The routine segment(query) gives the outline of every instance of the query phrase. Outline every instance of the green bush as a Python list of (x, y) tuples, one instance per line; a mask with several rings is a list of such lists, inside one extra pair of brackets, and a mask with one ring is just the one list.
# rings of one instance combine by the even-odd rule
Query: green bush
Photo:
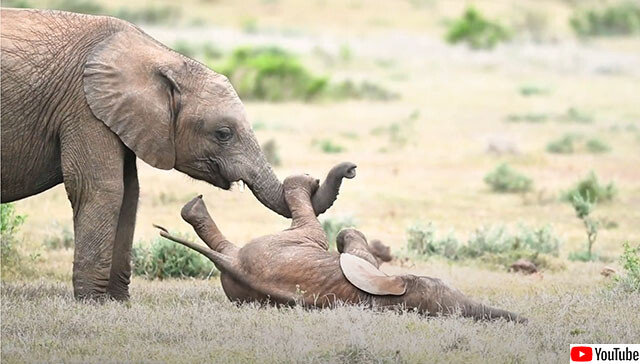
[(438, 256), (451, 260), (477, 259), (484, 263), (500, 267), (507, 268), (517, 260), (523, 258), (531, 261), (541, 268), (558, 269), (563, 266), (556, 261), (562, 241), (549, 226), (534, 228), (521, 224), (515, 233), (511, 233), (505, 226), (499, 225), (481, 227), (475, 231), (465, 244), (461, 244), (451, 232), (446, 237), (439, 237), (433, 223), (423, 224), (419, 223), (411, 226), (407, 229), (407, 250), (412, 253), (423, 257)]
[(631, 291), (640, 292), (640, 246), (631, 247), (628, 242), (623, 243), (624, 251), (620, 258), (620, 263), (625, 272), (625, 275), (616, 277), (617, 280), (625, 290)]
[(2, 274), (3, 276), (7, 273), (13, 273), (20, 272), (23, 268), (22, 257), (17, 247), (17, 240), (16, 235), (27, 216), (17, 214), (13, 204), (7, 203), (9, 204), (0, 204), (0, 254)]
[(571, 134), (565, 134), (562, 138), (552, 141), (547, 144), (546, 150), (551, 153), (560, 154), (571, 154), (575, 151), (574, 143), (577, 139), (575, 135)]
[(599, 254), (595, 252), (590, 252), (586, 250), (578, 250), (580, 251), (570, 252), (568, 256), (568, 260), (573, 261), (585, 262), (598, 261), (600, 258)]
[(314, 76), (300, 64), (296, 57), (280, 48), (272, 47), (262, 47), (254, 48), (244, 47), (235, 49), (225, 65), (219, 68), (219, 72), (226, 75), (233, 84), (241, 98), (273, 101), (296, 100), (310, 100), (317, 97), (327, 88), (328, 78)]
[(460, 18), (455, 20), (450, 26), (446, 35), (446, 40), (451, 43), (465, 42), (475, 49), (492, 49), (497, 43), (509, 40), (510, 35), (508, 30), (498, 23), (487, 19), (478, 11), (474, 7), (469, 7)]
[(344, 216), (340, 217), (330, 217), (324, 218), (321, 222), (324, 231), (326, 235), (327, 241), (331, 250), (335, 250), (336, 244), (336, 238), (338, 234), (343, 228), (352, 227), (356, 227), (356, 222), (352, 217), (348, 216)]
[(261, 148), (269, 164), (273, 166), (281, 166), (281, 160), (278, 149), (278, 145), (274, 139), (268, 139), (261, 147)]
[(407, 250), (413, 253), (424, 256), (442, 256), (453, 260), (457, 259), (458, 249), (460, 244), (452, 232), (444, 237), (437, 237), (435, 226), (430, 222), (426, 224), (418, 223), (411, 226), (407, 229)]
[(582, 198), (592, 203), (598, 202), (598, 203), (610, 201), (616, 196), (618, 191), (613, 181), (605, 185), (600, 183), (595, 173), (592, 170), (585, 178), (576, 183), (576, 185), (567, 191), (563, 193), (562, 200), (573, 202), (573, 196), (577, 194)]
[(611, 150), (611, 148), (608, 144), (601, 140), (597, 138), (592, 138), (587, 141), (585, 146), (588, 152), (596, 154), (605, 153)]
[(544, 122), (548, 120), (550, 116), (546, 113), (524, 113), (522, 114), (511, 114), (507, 115), (507, 121), (512, 122), (520, 122), (539, 123)]
[(544, 95), (549, 93), (549, 89), (545, 88), (535, 85), (524, 85), (520, 87), (519, 91), (522, 96), (527, 96)]
[(312, 140), (312, 146), (317, 146), (323, 152), (329, 154), (335, 154), (344, 152), (346, 149), (341, 145), (336, 143), (330, 139), (325, 139), (317, 140), (316, 139)]
[(183, 39), (179, 39), (174, 43), (172, 48), (176, 51), (188, 57), (199, 61), (203, 63), (208, 63), (221, 58), (223, 55), (222, 51), (214, 46), (210, 42), (196, 43), (192, 42), (188, 40)]
[(96, 15), (101, 14), (106, 14), (106, 9), (99, 3), (92, 0), (58, 0), (53, 3), (51, 8), (61, 10), (80, 13)]
[(570, 19), (570, 24), (576, 33), (580, 36), (603, 36), (630, 35), (640, 33), (640, 6), (637, 1), (627, 1), (608, 6), (600, 9), (584, 9), (576, 11)]
[(46, 238), (44, 242), (45, 247), (52, 250), (65, 249), (72, 249), (74, 246), (74, 233), (66, 226), (61, 228), (61, 230), (59, 234), (52, 235)]
[(528, 177), (519, 173), (513, 169), (508, 164), (503, 163), (491, 172), (485, 176), (484, 181), (491, 187), (493, 191), (506, 193), (519, 192), (525, 192), (530, 190), (532, 186), (532, 180)]
[(149, 5), (139, 9), (133, 9), (125, 7), (119, 9), (112, 13), (112, 15), (118, 18), (126, 20), (133, 23), (152, 24), (176, 24), (179, 20), (181, 16), (181, 11), (179, 7), (175, 6), (161, 6)]
[(329, 96), (335, 99), (341, 100), (342, 99), (355, 99), (360, 100), (364, 99), (371, 100), (384, 101), (396, 99), (400, 96), (396, 93), (388, 90), (378, 85), (368, 81), (363, 81), (359, 83), (356, 83), (351, 80), (345, 80), (335, 85), (332, 85), (328, 90)]
[(156, 238), (149, 247), (138, 244), (134, 245), (132, 252), (133, 272), (134, 274), (151, 280), (156, 279), (163, 279), (172, 277), (179, 278), (193, 277), (198, 278), (207, 278), (211, 276), (217, 276), (219, 273), (211, 262), (199, 253), (191, 249), (163, 238)]
[(586, 111), (578, 109), (574, 107), (570, 107), (564, 114), (559, 116), (559, 120), (565, 122), (571, 122), (580, 123), (584, 124), (593, 122), (594, 118), (593, 118), (592, 114)]

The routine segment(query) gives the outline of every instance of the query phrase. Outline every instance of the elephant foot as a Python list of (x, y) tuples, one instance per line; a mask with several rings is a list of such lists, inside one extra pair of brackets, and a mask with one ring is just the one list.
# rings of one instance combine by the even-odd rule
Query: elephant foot
[(181, 216), (185, 221), (193, 226), (195, 226), (207, 220), (209, 215), (201, 195), (199, 195), (184, 205), (181, 211)]
[(130, 297), (128, 286), (128, 283), (127, 285), (123, 284), (113, 284), (115, 285), (110, 285), (107, 289), (107, 293), (110, 298), (116, 301), (127, 301)]

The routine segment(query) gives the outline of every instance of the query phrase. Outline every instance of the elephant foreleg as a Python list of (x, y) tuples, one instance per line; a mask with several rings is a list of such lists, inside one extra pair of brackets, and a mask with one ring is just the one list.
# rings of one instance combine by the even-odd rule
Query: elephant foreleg
[(124, 164), (124, 193), (118, 221), (116, 237), (113, 250), (112, 261), (109, 282), (107, 289), (107, 293), (112, 297), (118, 300), (124, 300), (128, 299), (129, 295), (128, 287), (130, 282), (131, 272), (131, 252), (139, 194), (139, 187), (136, 164), (136, 157), (131, 151), (127, 151)]
[(123, 170), (125, 149), (116, 136), (105, 128), (94, 130), (78, 128), (61, 137), (61, 158), (65, 188), (73, 208), (75, 244), (73, 275), (74, 294), (76, 298), (98, 298), (106, 296), (110, 277), (113, 253), (124, 194)]

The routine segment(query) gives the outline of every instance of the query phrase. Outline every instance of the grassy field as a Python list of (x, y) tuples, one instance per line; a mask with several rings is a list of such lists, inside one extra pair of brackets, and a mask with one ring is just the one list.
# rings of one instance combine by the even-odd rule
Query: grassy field
[[(244, 102), (259, 141), (276, 140), (282, 162), (275, 172), (281, 177), (304, 171), (320, 178), (336, 163), (347, 160), (358, 163), (358, 177), (344, 183), (338, 201), (322, 218), (351, 217), (368, 237), (381, 239), (397, 253), (405, 254), (407, 228), (417, 222), (433, 222), (444, 235), (450, 231), (463, 242), (479, 227), (491, 224), (542, 226), (550, 224), (563, 241), (558, 258), (567, 268), (526, 277), (471, 261), (451, 262), (438, 259), (416, 259), (406, 263), (384, 264), (382, 270), (391, 273), (407, 272), (440, 277), (477, 299), (530, 317), (529, 325), (475, 322), (460, 318), (422, 318), (413, 313), (377, 313), (354, 307), (317, 311), (236, 306), (226, 301), (217, 279), (148, 281), (134, 276), (129, 303), (86, 304), (74, 302), (70, 285), (73, 251), (46, 249), (45, 242), (72, 230), (71, 209), (62, 186), (14, 204), (27, 219), (18, 236), (22, 253), (29, 256), (31, 274), (2, 276), (2, 362), (453, 362), (566, 362), (570, 343), (640, 343), (640, 296), (618, 290), (612, 280), (599, 274), (605, 264), (621, 271), (618, 261), (623, 242), (640, 243), (640, 37), (577, 39), (568, 24), (573, 2), (552, 0), (534, 2), (474, 1), (484, 13), (519, 31), (511, 41), (491, 51), (444, 43), (445, 24), (464, 10), (467, 1), (418, 0), (405, 2), (323, 1), (185, 1), (178, 26), (142, 25), (150, 34), (170, 46), (181, 40), (209, 42), (226, 54), (239, 45), (275, 45), (293, 52), (312, 72), (335, 79), (369, 80), (400, 95), (389, 101), (353, 100), (322, 100), (314, 102)], [(190, 227), (179, 218), (180, 206), (200, 192), (222, 231), (239, 246), (257, 236), (286, 228), (289, 222), (261, 206), (249, 192), (219, 190), (174, 171), (158, 171), (139, 161), (141, 192), (135, 241), (146, 244), (157, 235), (153, 222), (187, 234)], [(585, 248), (586, 233), (572, 206), (558, 197), (593, 170), (602, 182), (614, 181), (619, 191), (613, 201), (596, 205), (593, 217), (616, 222), (617, 228), (601, 229), (594, 249), (604, 260), (587, 263), (568, 261), (569, 254)], [(503, 161), (533, 179), (533, 191), (522, 194), (493, 193), (482, 178)], [(595, 154), (579, 149), (571, 154), (549, 154), (547, 144), (570, 133), (598, 139), (610, 146), (610, 152)], [(344, 149), (339, 153), (325, 153), (316, 141), (328, 140)], [(112, 1), (109, 6), (145, 7), (148, 2)], [(537, 13), (543, 25), (522, 22)], [(50, 2), (32, 0), (33, 4), (48, 6)], [(499, 153), (487, 152), (492, 145)], [(542, 90), (526, 96), (528, 90)]]

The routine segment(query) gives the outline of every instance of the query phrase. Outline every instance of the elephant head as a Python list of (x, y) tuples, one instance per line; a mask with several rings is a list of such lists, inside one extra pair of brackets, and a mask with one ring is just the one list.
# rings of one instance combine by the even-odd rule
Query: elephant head
[[(178, 170), (196, 179), (205, 181), (223, 189), (229, 189), (232, 182), (241, 180), (248, 186), (259, 201), (270, 209), (288, 218), (291, 214), (284, 198), (283, 187), (265, 158), (248, 121), (243, 104), (228, 79), (197, 62), (168, 49), (137, 29), (134, 31), (121, 31), (106, 38), (96, 45), (89, 54), (84, 69), (84, 90), (87, 102), (94, 115), (108, 126), (137, 157), (157, 168)], [(314, 210), (319, 214), (330, 207), (337, 195), (337, 188), (326, 186), (319, 190), (323, 194), (314, 201)], [(355, 169), (355, 165), (345, 167)]]

